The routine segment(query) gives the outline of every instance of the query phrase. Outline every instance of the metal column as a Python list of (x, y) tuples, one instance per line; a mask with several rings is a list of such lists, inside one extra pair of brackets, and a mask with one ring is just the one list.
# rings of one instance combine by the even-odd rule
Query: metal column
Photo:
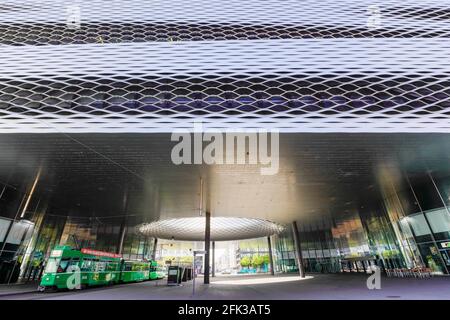
[(205, 255), (204, 264), (205, 262), (204, 269), (204, 284), (209, 284), (210, 282), (210, 230), (210, 217), (211, 215), (209, 211), (206, 211), (205, 217), (206, 221), (205, 226)]
[(126, 232), (126, 219), (125, 217), (122, 221), (120, 228), (119, 241), (117, 246), (117, 250), (116, 253), (118, 254), (122, 254), (123, 249), (123, 245)]
[(212, 241), (212, 265), (211, 276), (214, 277), (215, 277), (215, 241)]
[(275, 274), (274, 269), (273, 255), (272, 250), (271, 240), (270, 236), (267, 237), (268, 245), (269, 255), (270, 265), (270, 269), (271, 275), (273, 275)]
[(151, 256), (153, 260), (156, 260), (156, 253), (158, 241), (157, 237), (156, 239), (155, 237), (153, 246), (152, 250), (152, 254)]
[(299, 238), (298, 230), (297, 226), (296, 221), (292, 221), (292, 229), (294, 241), (295, 246), (297, 255), (296, 254), (297, 260), (297, 264), (299, 268), (299, 273), (301, 278), (305, 278), (305, 273), (303, 263), (302, 253), (301, 248), (301, 244)]
[(125, 235), (127, 230), (127, 224), (128, 194), (128, 187), (127, 187), (124, 193), (122, 201), (122, 209), (123, 217), (120, 228), (119, 234), (119, 238), (118, 240), (116, 253), (118, 254), (122, 254)]

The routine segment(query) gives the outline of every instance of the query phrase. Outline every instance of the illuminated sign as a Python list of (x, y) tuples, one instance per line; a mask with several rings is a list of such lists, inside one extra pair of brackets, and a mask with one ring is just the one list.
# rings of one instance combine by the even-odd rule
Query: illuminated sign
[(106, 257), (116, 258), (120, 258), (121, 256), (122, 255), (118, 254), (106, 252), (95, 250), (90, 249), (86, 248), (84, 248), (80, 250), (82, 253), (92, 255)]
[(61, 257), (63, 252), (62, 250), (52, 250), (50, 257)]
[(442, 248), (450, 248), (450, 242), (442, 242), (441, 244)]

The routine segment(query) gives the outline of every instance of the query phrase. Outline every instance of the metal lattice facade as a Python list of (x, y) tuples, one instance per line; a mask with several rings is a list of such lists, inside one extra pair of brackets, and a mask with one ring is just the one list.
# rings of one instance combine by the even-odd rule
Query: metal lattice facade
[(450, 60), (450, 1), (277, 1), (273, 0), (227, 1), (220, 0), (130, 1), (37, 1), (8, 1), (0, 3), (0, 132), (169, 132), (177, 128), (192, 128), (192, 122), (201, 121), (205, 127), (222, 128), (277, 128), (284, 132), (450, 132)]

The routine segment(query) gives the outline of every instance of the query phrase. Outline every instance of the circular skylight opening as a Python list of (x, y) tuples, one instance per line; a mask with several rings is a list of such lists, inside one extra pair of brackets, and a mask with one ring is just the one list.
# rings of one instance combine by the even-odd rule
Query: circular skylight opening
[[(211, 217), (211, 241), (220, 241), (239, 240), (257, 238), (277, 234), (283, 231), (284, 227), (276, 223), (261, 219), (249, 218), (223, 217)], [(192, 241), (204, 241), (205, 235), (205, 217), (192, 217), (190, 218), (177, 218), (157, 221), (149, 223), (145, 223), (138, 226), (138, 232), (144, 235), (161, 239)]]

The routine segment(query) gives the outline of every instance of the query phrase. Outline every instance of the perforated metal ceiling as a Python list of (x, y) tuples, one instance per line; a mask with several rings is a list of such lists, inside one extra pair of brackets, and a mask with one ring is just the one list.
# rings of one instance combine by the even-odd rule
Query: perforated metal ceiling
[[(257, 238), (276, 234), (282, 231), (284, 227), (278, 224), (266, 220), (251, 218), (221, 217), (211, 217), (211, 241), (218, 241), (236, 240)], [(142, 234), (160, 239), (167, 239), (193, 241), (201, 241), (205, 239), (205, 217), (192, 217), (190, 218), (185, 218), (162, 220), (144, 224), (137, 227), (138, 232)]]
[[(377, 1), (317, 1), (233, 0), (117, 1), (5, 1), (0, 6), (0, 132), (170, 132), (175, 128), (192, 128), (192, 121), (202, 121), (205, 127), (231, 128), (272, 127), (288, 132), (449, 132), (450, 96), (449, 82), (450, 64), (448, 57), (450, 50), (450, 1)], [(79, 29), (67, 24), (69, 5), (79, 11)]]
[(447, 134), (280, 134), (280, 169), (277, 175), (261, 176), (259, 165), (189, 165), (177, 166), (170, 161), (170, 151), (175, 142), (170, 143), (170, 134), (73, 134), (69, 136), (58, 134), (1, 134), (0, 139), (0, 181), (25, 194), (35, 178), (36, 172), (41, 168), (41, 177), (35, 192), (51, 199), (55, 214), (77, 216), (120, 217), (124, 215), (124, 195), (129, 194), (126, 215), (135, 217), (139, 223), (164, 219), (181, 218), (198, 216), (200, 199), (200, 176), (204, 181), (204, 209), (209, 198), (212, 216), (258, 218), (285, 224), (306, 216), (318, 216), (332, 212), (338, 214), (359, 206), (366, 198), (378, 201), (377, 183), (380, 179), (380, 168), (388, 168), (390, 172), (408, 171), (422, 173), (429, 169), (439, 172), (444, 176), (450, 175), (450, 140)]

